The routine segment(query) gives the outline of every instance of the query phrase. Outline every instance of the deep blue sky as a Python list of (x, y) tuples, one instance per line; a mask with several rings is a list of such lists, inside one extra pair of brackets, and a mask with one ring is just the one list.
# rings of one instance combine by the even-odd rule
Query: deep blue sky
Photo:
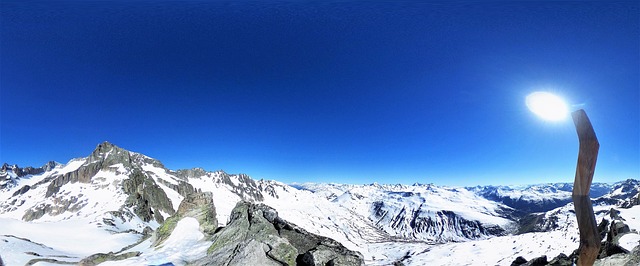
[(525, 95), (537, 90), (554, 91), (572, 104), (587, 109), (601, 144), (594, 183), (640, 177), (640, 43), (638, 2), (502, 2), (360, 3), (150, 2), (0, 2), (0, 77), (1, 101), (0, 162), (39, 166), (50, 160), (66, 163), (70, 158), (87, 156), (98, 143), (106, 140), (127, 149), (155, 157), (172, 169), (200, 167), (286, 182), (401, 183), (433, 183), (445, 185), (508, 184), (573, 181), (578, 144), (572, 122), (551, 123), (540, 120), (525, 108)]

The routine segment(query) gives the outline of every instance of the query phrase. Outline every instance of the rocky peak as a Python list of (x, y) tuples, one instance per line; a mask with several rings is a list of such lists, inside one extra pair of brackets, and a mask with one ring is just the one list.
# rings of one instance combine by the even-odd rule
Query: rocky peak
[(104, 166), (108, 166), (116, 164), (121, 163), (126, 167), (130, 167), (132, 165), (130, 152), (119, 147), (106, 141), (97, 145), (96, 149), (92, 152), (87, 161), (88, 164), (99, 162)]
[(54, 161), (50, 161), (41, 167), (45, 172), (47, 172), (52, 170), (56, 167), (60, 165), (60, 164)]

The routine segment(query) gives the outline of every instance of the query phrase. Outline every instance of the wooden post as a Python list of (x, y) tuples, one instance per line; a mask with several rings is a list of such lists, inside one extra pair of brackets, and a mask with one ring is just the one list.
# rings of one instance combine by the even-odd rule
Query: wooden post
[(579, 140), (579, 151), (573, 190), (572, 197), (580, 234), (579, 256), (577, 263), (579, 266), (586, 265), (593, 265), (599, 253), (601, 243), (599, 234), (597, 228), (592, 204), (589, 195), (596, 164), (599, 147), (599, 143), (596, 136), (590, 121), (584, 110), (580, 109), (572, 113), (572, 117), (574, 122)]

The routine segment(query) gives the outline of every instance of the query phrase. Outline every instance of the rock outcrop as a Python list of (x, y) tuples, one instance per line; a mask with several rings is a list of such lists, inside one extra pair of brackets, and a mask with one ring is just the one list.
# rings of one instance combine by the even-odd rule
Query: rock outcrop
[(597, 260), (594, 264), (596, 266), (614, 265), (625, 266), (635, 266), (640, 265), (640, 246), (636, 246), (631, 252), (626, 254), (624, 253), (617, 254), (601, 259)]
[(160, 223), (164, 222), (164, 219), (159, 211), (163, 211), (171, 215), (175, 212), (171, 202), (164, 190), (159, 187), (152, 178), (145, 176), (145, 174), (135, 169), (128, 179), (127, 179), (122, 182), (122, 186), (125, 193), (129, 195), (125, 204), (126, 207), (133, 207), (135, 214), (139, 216), (143, 221), (147, 222), (154, 219)]
[(186, 217), (192, 217), (197, 219), (200, 225), (200, 231), (208, 238), (212, 236), (218, 228), (218, 222), (216, 216), (216, 210), (213, 201), (213, 196), (211, 192), (195, 192), (186, 196), (180, 204), (176, 213), (167, 219), (156, 231), (155, 235), (154, 246), (158, 246), (169, 237), (179, 221)]
[(93, 266), (108, 261), (118, 261), (126, 259), (137, 256), (141, 255), (141, 252), (130, 252), (119, 254), (115, 254), (111, 252), (107, 253), (100, 253), (94, 254), (80, 261), (77, 265), (82, 266)]
[(265, 205), (246, 202), (239, 202), (232, 212), (228, 226), (222, 229), (210, 238), (213, 242), (207, 252), (207, 256), (195, 262), (194, 265), (274, 265), (278, 266), (285, 265), (363, 265), (363, 258), (361, 254), (347, 249), (339, 243), (331, 239), (309, 233), (303, 229), (280, 218), (275, 210)]

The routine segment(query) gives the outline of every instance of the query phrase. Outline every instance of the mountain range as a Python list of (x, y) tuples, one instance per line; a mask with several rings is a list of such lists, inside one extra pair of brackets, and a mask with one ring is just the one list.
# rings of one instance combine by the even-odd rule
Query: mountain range
[[(6, 265), (56, 265), (60, 264), (101, 265), (430, 265), (510, 265), (520, 257), (556, 256), (572, 253), (578, 246), (578, 234), (571, 198), (572, 183), (541, 184), (525, 186), (496, 186), (450, 187), (431, 184), (321, 184), (317, 183), (287, 184), (271, 180), (256, 180), (244, 174), (231, 174), (221, 171), (208, 172), (201, 168), (171, 170), (155, 159), (105, 142), (100, 144), (86, 157), (72, 159), (66, 163), (49, 162), (41, 167), (21, 167), (4, 163), (0, 171), (0, 256)], [(640, 238), (636, 231), (640, 226), (640, 181), (631, 179), (611, 184), (593, 183), (591, 190), (596, 217), (603, 228), (603, 239), (625, 250), (617, 256), (602, 256), (602, 262), (615, 259), (630, 261)]]

